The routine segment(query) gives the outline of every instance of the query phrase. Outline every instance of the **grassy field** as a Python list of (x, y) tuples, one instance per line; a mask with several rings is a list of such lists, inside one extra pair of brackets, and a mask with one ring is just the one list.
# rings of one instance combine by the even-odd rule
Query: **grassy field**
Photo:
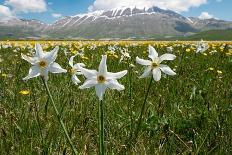
[[(101, 41), (97, 42), (92, 41), (78, 42), (53, 41), (49, 42), (41, 41), (44, 51), (50, 51), (56, 44), (60, 46), (57, 61), (65, 69), (70, 70), (68, 63), (70, 57), (75, 54), (79, 54), (74, 60), (75, 64), (81, 62), (85, 64), (86, 68), (97, 69), (102, 55), (108, 54), (107, 64), (109, 71), (114, 72), (128, 70), (128, 74), (118, 81), (125, 86), (125, 91), (107, 90), (103, 100), (105, 116), (105, 151), (110, 154), (232, 154), (232, 53), (231, 48), (232, 42), (209, 42), (209, 49), (203, 53), (194, 54), (196, 42), (128, 42), (124, 41), (114, 42)], [(26, 81), (22, 80), (28, 73), (30, 67), (29, 63), (21, 59), (21, 53), (32, 55), (34, 51), (35, 42), (26, 41), (6, 42), (0, 42), (0, 136), (0, 154), (20, 154), (24, 155), (39, 154), (71, 154), (72, 152), (60, 126), (41, 78), (37, 77)], [(61, 74), (49, 74), (48, 84), (56, 105), (73, 143), (80, 154), (98, 154), (98, 106), (99, 102), (94, 89), (80, 90), (71, 80), (71, 75), (67, 73)], [(141, 58), (148, 59), (148, 45), (154, 46), (159, 54), (167, 53), (167, 47), (173, 47), (173, 53), (178, 57), (173, 61), (165, 61), (178, 75), (173, 76), (163, 75), (159, 82), (152, 81), (151, 89), (148, 96), (138, 138), (128, 143), (134, 135), (143, 102), (149, 85), (150, 77), (142, 79), (138, 78), (143, 72), (144, 68), (135, 62), (136, 55)], [(120, 64), (121, 51), (127, 49), (132, 59), (123, 60)], [(78, 76), (83, 84), (84, 76)]]

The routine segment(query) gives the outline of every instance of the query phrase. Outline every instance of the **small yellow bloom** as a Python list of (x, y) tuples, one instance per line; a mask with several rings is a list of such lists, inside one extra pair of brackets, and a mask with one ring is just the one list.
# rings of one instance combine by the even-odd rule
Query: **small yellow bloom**
[(89, 60), (89, 58), (84, 56), (82, 56), (81, 59), (85, 60)]
[(2, 77), (7, 77), (7, 74), (4, 74), (3, 72)]
[(30, 93), (30, 91), (28, 90), (21, 90), (19, 93), (22, 95), (29, 95)]
[(187, 47), (186, 52), (190, 52), (192, 50), (188, 48)]
[(210, 67), (209, 70), (213, 71), (215, 69), (212, 67)]
[(218, 75), (219, 74), (222, 74), (223, 72), (219, 70), (217, 70)]
[(205, 56), (207, 56), (207, 54), (205, 53), (202, 54)]

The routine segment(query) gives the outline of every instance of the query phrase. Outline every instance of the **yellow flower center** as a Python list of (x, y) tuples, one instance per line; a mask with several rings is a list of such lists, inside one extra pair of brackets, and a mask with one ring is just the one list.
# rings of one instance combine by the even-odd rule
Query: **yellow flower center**
[(44, 61), (40, 61), (39, 64), (40, 69), (41, 68), (45, 68), (47, 65), (48, 64)]
[(104, 83), (106, 80), (104, 76), (101, 75), (97, 77), (98, 84), (99, 83)]
[(154, 61), (151, 65), (152, 69), (153, 69), (159, 66), (159, 64), (155, 62)]
[(74, 74), (76, 73), (77, 69), (73, 69), (73, 68), (69, 70), (69, 73), (73, 75)]

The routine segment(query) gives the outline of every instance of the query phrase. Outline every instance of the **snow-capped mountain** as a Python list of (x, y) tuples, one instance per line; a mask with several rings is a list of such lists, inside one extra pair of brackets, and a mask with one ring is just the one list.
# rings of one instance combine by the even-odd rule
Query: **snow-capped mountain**
[[(84, 14), (80, 14), (73, 16), (65, 17), (56, 21), (55, 23), (51, 24), (46, 24), (39, 21), (33, 20), (22, 20), (16, 19), (6, 22), (0, 22), (0, 28), (6, 28), (16, 29), (18, 36), (23, 37), (33, 36), (47, 38), (63, 39), (82, 38), (90, 39), (111, 38), (158, 38), (167, 36), (171, 36), (184, 35), (188, 33), (192, 33), (197, 32), (204, 30), (217, 29), (225, 29), (232, 28), (232, 22), (225, 21), (213, 19), (202, 20), (197, 18), (188, 18), (181, 15), (173, 11), (169, 10), (164, 10), (157, 7), (139, 9), (135, 7), (133, 8), (123, 7), (106, 11), (102, 10)], [(9, 34), (14, 35), (11, 31), (11, 33), (5, 29), (0, 34), (1, 39), (5, 31), (5, 35)], [(25, 36), (21, 35), (21, 31), (28, 34), (24, 32), (29, 32), (29, 34)]]

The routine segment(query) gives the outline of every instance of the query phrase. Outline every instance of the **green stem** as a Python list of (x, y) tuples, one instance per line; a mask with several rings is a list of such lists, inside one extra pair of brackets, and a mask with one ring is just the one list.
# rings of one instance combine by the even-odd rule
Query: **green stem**
[(72, 149), (73, 153), (73, 154), (77, 155), (78, 154), (73, 144), (72, 143), (72, 142), (69, 136), (65, 126), (61, 118), (57, 108), (56, 107), (55, 103), (52, 96), (46, 81), (42, 78), (42, 80), (43, 82), (47, 92), (52, 103), (52, 105), (55, 111), (56, 115), (57, 119), (58, 117), (59, 123), (60, 123), (62, 128), (63, 128), (65, 135)]
[(103, 101), (101, 100), (99, 104), (99, 113), (98, 111), (99, 119), (99, 155), (104, 155), (104, 116), (103, 105)]
[(144, 101), (142, 107), (138, 122), (137, 128), (136, 128), (134, 140), (136, 141), (137, 138), (139, 133), (141, 124), (142, 118), (145, 108), (145, 106), (148, 96), (151, 86), (153, 79), (153, 78), (152, 76), (148, 87)]

